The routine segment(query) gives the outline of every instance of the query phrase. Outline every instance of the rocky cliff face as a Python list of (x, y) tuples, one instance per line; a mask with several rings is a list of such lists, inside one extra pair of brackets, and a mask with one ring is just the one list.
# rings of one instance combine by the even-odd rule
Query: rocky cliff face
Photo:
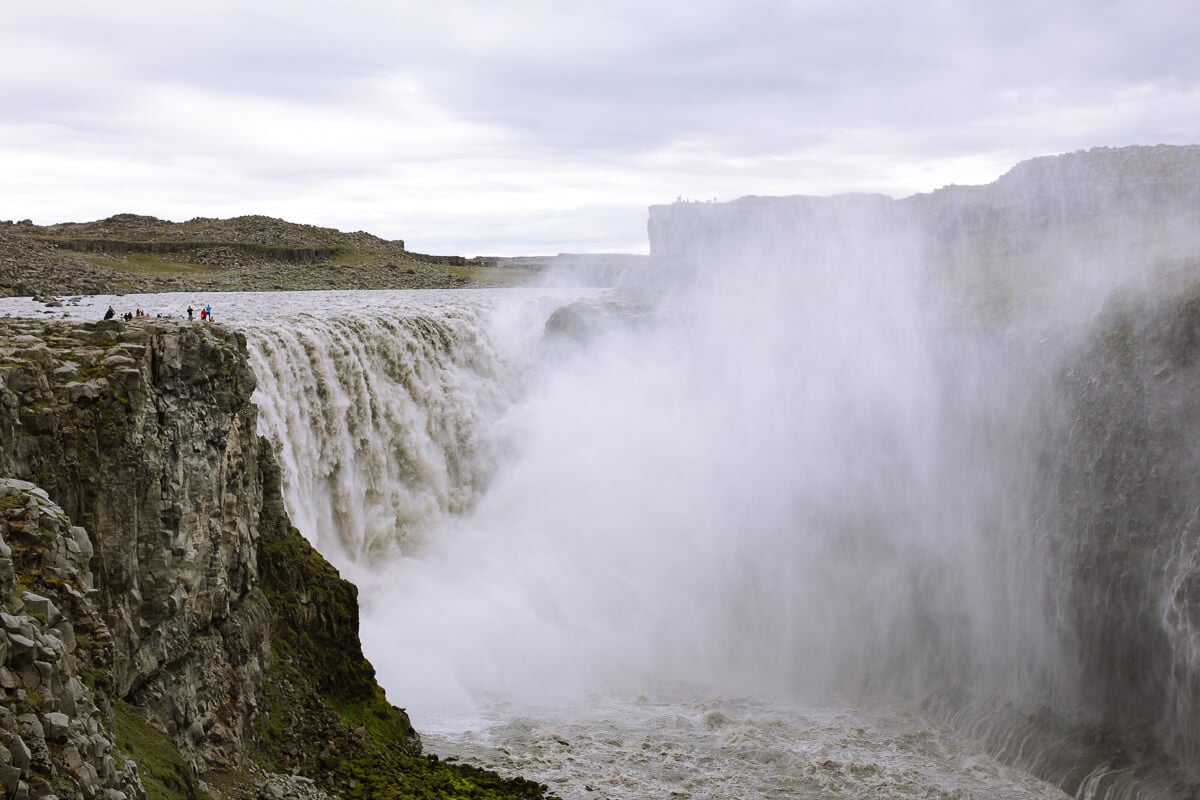
[(1083, 699), (1112, 738), (1139, 755), (1164, 753), (1184, 767), (1195, 790), (1200, 779), (1200, 505), (1200, 434), (1195, 423), (1200, 416), (1200, 281), (1191, 281), (1146, 297), (1116, 303), (1102, 318), (1098, 333), (1066, 379), (1064, 410), (1070, 423), (1061, 427), (1048, 484), (1055, 487), (1048, 512), (1063, 580), (1061, 594), (1070, 624)]
[(287, 522), (271, 448), (256, 436), (257, 410), (249, 400), (256, 381), (247, 364), (244, 338), (219, 326), (156, 320), (78, 324), (0, 319), (0, 475), (18, 479), (0, 484), (0, 575), (5, 601), (0, 648), (0, 689), (6, 698), (0, 718), (0, 781), (10, 796), (77, 798), (162, 797), (325, 796), (324, 789), (345, 797), (469, 796), (541, 797), (543, 787), (426, 759), (404, 712), (388, 704), (359, 645), (356, 594)]
[(90, 566), (94, 552), (86, 530), (72, 525), (64, 512), (40, 489), (27, 482), (5, 479), (0, 480), (0, 621), (0, 684), (6, 701), (0, 709), (0, 781), (8, 797), (49, 795), (115, 798), (142, 796), (136, 767), (115, 753), (110, 695), (107, 691), (113, 652), (111, 632), (100, 613), (99, 598)]
[(238, 340), (211, 328), (149, 325), (122, 327), (113, 322), (80, 327), (9, 324), (0, 424), (10, 445), (0, 457), (0, 474), (35, 479), (93, 538), (98, 556), (99, 600), (115, 639), (111, 679), (116, 696), (131, 699), (179, 739), (194, 762), (232, 766), (237, 762), (246, 722), (256, 709), (268, 653), (265, 601), (253, 583), (257, 572), (257, 519), (263, 496), (257, 477), (258, 447), (255, 410), (248, 400), (255, 379), (238, 352)]

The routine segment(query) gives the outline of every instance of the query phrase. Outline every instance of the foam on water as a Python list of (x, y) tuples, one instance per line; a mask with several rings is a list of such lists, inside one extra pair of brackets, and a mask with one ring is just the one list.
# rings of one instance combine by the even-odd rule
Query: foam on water
[[(651, 314), (588, 292), (488, 291), (480, 292), (352, 292), (86, 297), (51, 313), (98, 319), (107, 305), (173, 312), (211, 301), (218, 319), (245, 331), (259, 386), (262, 431), (274, 441), (284, 466), (286, 499), (293, 521), (362, 586), (364, 644), (392, 698), (409, 707), (434, 752), (456, 753), (547, 782), (564, 797), (1057, 797), (1055, 789), (995, 763), (909, 706), (827, 708), (830, 670), (862, 667), (864, 632), (845, 637), (850, 621), (882, 614), (876, 625), (907, 625), (908, 612), (892, 615), (874, 599), (894, 600), (911, 590), (906, 581), (865, 590), (863, 580), (895, 580), (870, 550), (838, 553), (824, 538), (793, 540), (779, 524), (796, 512), (794, 448), (825, 448), (843, 434), (819, 427), (763, 424), (778, 418), (764, 388), (839, 417), (837, 386), (857, 385), (858, 371), (834, 375), (830, 386), (801, 386), (788, 377), (711, 358), (725, 346), (689, 313)], [(849, 460), (804, 496), (841, 495)], [(847, 536), (860, 529), (865, 517), (829, 519)], [(860, 424), (879, 424), (871, 404), (851, 411)], [(0, 312), (36, 313), (29, 301), (7, 300)], [(724, 318), (724, 322), (753, 333), (755, 321)], [(824, 595), (825, 612), (799, 611)], [(755, 687), (779, 690), (769, 699), (755, 699)]]
[(507, 705), (494, 708), (470, 730), (435, 731), (424, 738), (433, 750), (478, 764), (499, 767), (549, 784), (564, 800), (668, 798), (704, 798), (708, 800), (742, 800), (746, 798), (930, 798), (988, 800), (1059, 800), (1066, 797), (1060, 790), (983, 755), (954, 732), (911, 711), (856, 708), (810, 708), (779, 700), (683, 698), (667, 702), (644, 697), (621, 701), (601, 696), (585, 707), (515, 708)]

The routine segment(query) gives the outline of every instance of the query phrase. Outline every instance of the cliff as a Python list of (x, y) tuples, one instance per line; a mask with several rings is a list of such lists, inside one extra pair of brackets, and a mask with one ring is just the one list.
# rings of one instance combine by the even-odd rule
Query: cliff
[(311, 549), (286, 518), (272, 451), (256, 434), (257, 410), (249, 400), (255, 384), (241, 336), (217, 326), (154, 322), (74, 324), (0, 320), (0, 475), (26, 481), (0, 483), (1, 582), (5, 584), (0, 680), (5, 699), (0, 725), (0, 779), (14, 797), (137, 797), (270, 796), (410, 797), (541, 797), (542, 787), (424, 758), (406, 714), (388, 703), (358, 642), (356, 590)]
[(1073, 640), (1081, 699), (1111, 744), (1120, 744), (1130, 765), (1162, 756), (1182, 766), (1192, 792), (1200, 791), (1200, 514), (1200, 434), (1194, 422), (1200, 417), (1200, 279), (1195, 274), (1159, 285), (1154, 293), (1118, 300), (1106, 310), (1084, 352), (1063, 378), (1063, 417), (1045, 459), (1048, 492), (1045, 519), (1060, 569), (1060, 594)]
[[(888, 257), (915, 262), (957, 288), (968, 299), (989, 305), (1018, 302), (1076, 267), (1102, 275), (1114, 261), (1128, 274), (1169, 271), (1200, 262), (1200, 146), (1101, 148), (1022, 161), (994, 182), (978, 186), (951, 186), (901, 199), (881, 195), (855, 194), (831, 196), (745, 197), (725, 203), (678, 202), (649, 208), (648, 230), (654, 267), (677, 279), (695, 279), (694, 265), (706, 263), (718, 269), (751, 272), (756, 261), (770, 260), (802, 263), (840, 246), (875, 247)], [(776, 234), (787, 229), (786, 240)]]

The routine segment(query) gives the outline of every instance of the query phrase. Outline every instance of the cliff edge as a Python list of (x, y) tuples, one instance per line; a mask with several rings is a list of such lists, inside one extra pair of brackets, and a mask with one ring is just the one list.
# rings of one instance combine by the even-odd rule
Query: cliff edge
[(190, 325), (167, 321), (74, 323), (0, 319), (0, 477), (0, 582), (4, 600), (0, 639), (0, 782), (7, 797), (107, 798), (158, 797), (543, 797), (545, 787), (427, 758), (406, 714), (387, 701), (359, 644), (357, 593), (292, 527), (283, 508), (272, 449), (256, 435), (257, 411), (249, 399), (255, 385), (241, 335), (215, 325)]

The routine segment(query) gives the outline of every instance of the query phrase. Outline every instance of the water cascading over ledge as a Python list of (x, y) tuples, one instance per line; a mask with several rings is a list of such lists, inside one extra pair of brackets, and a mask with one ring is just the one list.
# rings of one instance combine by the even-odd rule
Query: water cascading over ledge
[(264, 431), (276, 445), (284, 469), (291, 514), (299, 528), (348, 561), (369, 561), (397, 553), (410, 531), (440, 514), (462, 512), (483, 488), (494, 459), (481, 429), (494, 417), (510, 390), (483, 330), (483, 311), (467, 307), (440, 315), (305, 318), (300, 324), (250, 328), (250, 360), (260, 378), (257, 397)]
[[(1189, 148), (1144, 148), (1028, 162), (989, 187), (957, 187), (902, 201), (879, 197), (749, 199), (727, 204), (680, 204), (651, 210), (652, 267), (622, 290), (655, 311), (636, 322), (612, 310), (587, 311), (588, 328), (563, 348), (537, 344), (562, 327), (534, 314), (519, 340), (547, 355), (513, 371), (484, 314), (437, 318), (437, 323), (312, 321), (297, 329), (249, 333), (269, 405), (296, 386), (309, 387), (293, 421), (270, 427), (281, 453), (312, 437), (289, 465), (290, 504), (307, 507), (354, 559), (373, 558), (380, 579), (363, 593), (388, 616), (378, 629), (403, 631), (403, 667), (392, 672), (407, 697), (469, 696), (535, 702), (574, 693), (779, 693), (821, 702), (921, 701), (1013, 761), (1086, 797), (1188, 797), (1196, 762), (1196, 534), (1191, 518), (1191, 319), (1182, 286), (1164, 287), (1160, 275), (1194, 273), (1198, 154)], [(404, 564), (383, 559), (406, 520), (420, 520), (424, 551)], [(410, 412), (392, 413), (340, 393), (358, 397), (400, 397)], [(416, 452), (424, 469), (395, 470)]]

